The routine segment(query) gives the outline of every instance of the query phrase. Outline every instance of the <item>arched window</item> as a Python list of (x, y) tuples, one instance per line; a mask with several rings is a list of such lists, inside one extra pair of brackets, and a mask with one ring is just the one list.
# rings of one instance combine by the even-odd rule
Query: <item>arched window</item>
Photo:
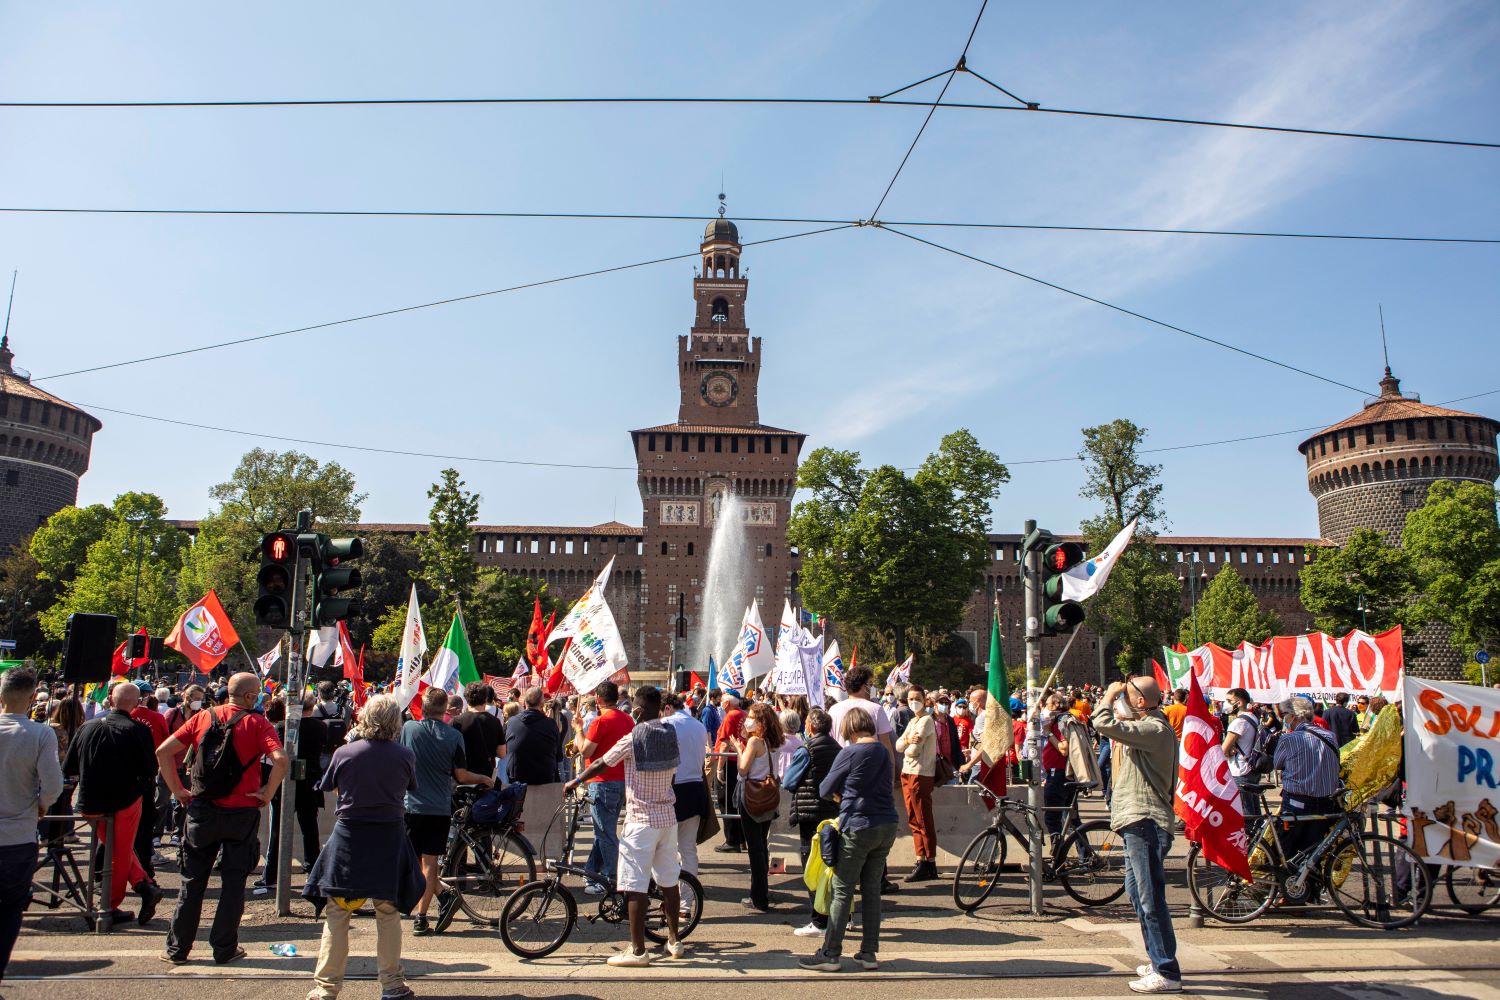
[(712, 322), (727, 322), (729, 317), (729, 304), (726, 298), (722, 296), (714, 299), (711, 305), (711, 311), (710, 318)]

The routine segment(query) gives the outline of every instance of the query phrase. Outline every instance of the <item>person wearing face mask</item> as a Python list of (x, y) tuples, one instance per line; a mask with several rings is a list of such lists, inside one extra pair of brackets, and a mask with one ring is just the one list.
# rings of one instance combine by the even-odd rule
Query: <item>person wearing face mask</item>
[[(205, 690), (201, 685), (193, 684), (184, 689), (180, 702), (166, 713), (167, 732), (174, 733), (205, 707)], [(185, 807), (169, 794), (168, 806), (163, 810), (164, 816), (160, 823), (164, 833), (163, 846), (177, 846), (181, 844), (185, 829), (187, 815)], [(180, 780), (186, 785), (188, 781), (185, 758), (186, 748), (175, 760)], [(165, 784), (164, 776), (160, 779)]]
[(938, 751), (941, 758), (948, 763), (949, 768), (939, 767), (935, 775), (935, 785), (941, 777), (948, 779), (942, 783), (951, 782), (964, 761), (965, 752), (961, 742), (960, 727), (950, 708), (950, 695), (944, 690), (934, 698), (930, 698), (933, 719), (938, 738)]
[(896, 743), (896, 751), (902, 754), (900, 783), (909, 821), (917, 863), (906, 878), (906, 882), (920, 882), (938, 878), (935, 862), (937, 844), (932, 795), (938, 752), (938, 737), (934, 719), (927, 713), (923, 689), (913, 684), (908, 688), (906, 706), (911, 718)]
[[(738, 770), (746, 782), (760, 781), (774, 776), (772, 761), (784, 742), (784, 735), (778, 718), (771, 706), (762, 702), (752, 705), (743, 725), (742, 735), (731, 739), (738, 754), (737, 762)], [(751, 895), (741, 901), (747, 908), (763, 912), (769, 910), (769, 859), (767, 839), (775, 812), (757, 817), (749, 814), (741, 807), (741, 825), (744, 835), (751, 876)]]
[(1070, 802), (1067, 784), (1067, 742), (1059, 725), (1065, 712), (1065, 699), (1059, 694), (1053, 691), (1045, 697), (1039, 721), (1039, 728), (1042, 735), (1041, 757), (1044, 779), (1045, 828), (1054, 842), (1060, 835), (1064, 821), (1064, 811)]

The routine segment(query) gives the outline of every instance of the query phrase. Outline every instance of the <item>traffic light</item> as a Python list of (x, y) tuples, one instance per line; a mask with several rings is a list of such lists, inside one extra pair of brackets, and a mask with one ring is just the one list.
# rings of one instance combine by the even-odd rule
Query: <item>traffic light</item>
[(258, 596), (253, 608), (257, 625), (274, 629), (287, 629), (290, 625), (292, 590), (296, 557), (296, 536), (288, 532), (273, 532), (262, 535), (260, 567), (258, 574)]
[(360, 613), (362, 609), (359, 599), (348, 595), (349, 591), (359, 588), (362, 582), (359, 570), (347, 564), (363, 556), (363, 543), (361, 538), (330, 539), (327, 535), (313, 535), (315, 553), (312, 566), (313, 582), (311, 623), (314, 628), (336, 625), (339, 621)]
[(1040, 583), (1041, 631), (1044, 636), (1066, 635), (1072, 632), (1085, 620), (1085, 611), (1080, 603), (1065, 598), (1063, 592), (1063, 577), (1066, 571), (1084, 561), (1087, 556), (1082, 546), (1074, 542), (1054, 542), (1042, 550), (1042, 573)]

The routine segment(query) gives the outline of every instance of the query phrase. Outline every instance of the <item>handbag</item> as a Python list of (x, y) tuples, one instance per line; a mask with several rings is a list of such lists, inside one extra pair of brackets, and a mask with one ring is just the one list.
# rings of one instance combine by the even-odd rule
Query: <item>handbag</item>
[(699, 826), (695, 843), (701, 845), (718, 835), (721, 829), (721, 824), (714, 803), (714, 798), (711, 794), (705, 796), (705, 803), (704, 810), (699, 817)]
[(956, 772), (951, 760), (940, 753), (936, 758), (934, 780), (935, 785), (940, 786), (947, 785), (954, 779)]
[(841, 847), (841, 833), (835, 821), (829, 820), (821, 824), (817, 830), (819, 845), (819, 851), (825, 865), (830, 869), (837, 868)]
[(739, 789), (741, 804), (741, 813), (753, 819), (774, 815), (780, 804), (780, 788), (773, 771), (769, 768), (767, 776), (759, 779), (740, 778)]

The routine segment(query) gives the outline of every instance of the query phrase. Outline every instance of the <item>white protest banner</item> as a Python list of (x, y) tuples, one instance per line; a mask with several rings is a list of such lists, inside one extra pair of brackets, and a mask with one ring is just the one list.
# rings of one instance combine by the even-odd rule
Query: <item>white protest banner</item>
[(1496, 758), (1500, 753), (1500, 690), (1406, 677), (1404, 693), (1404, 756), (1407, 787), (1403, 810), (1408, 817), (1408, 835), (1415, 852), (1431, 863), (1492, 868), (1500, 864), (1500, 827), (1497, 823), (1497, 781)]
[(796, 644), (803, 678), (804, 693), (809, 696), (809, 707), (823, 708), (824, 703), (821, 688), (823, 677), (823, 640), (821, 636), (814, 636), (808, 631), (799, 627)]
[(563, 675), (579, 694), (587, 694), (628, 666), (628, 658), (612, 612), (603, 596), (602, 587), (592, 587), (586, 593), (587, 605), (575, 620), (573, 610), (569, 614), (569, 620), (575, 622), (571, 641), (565, 650), (562, 668)]

